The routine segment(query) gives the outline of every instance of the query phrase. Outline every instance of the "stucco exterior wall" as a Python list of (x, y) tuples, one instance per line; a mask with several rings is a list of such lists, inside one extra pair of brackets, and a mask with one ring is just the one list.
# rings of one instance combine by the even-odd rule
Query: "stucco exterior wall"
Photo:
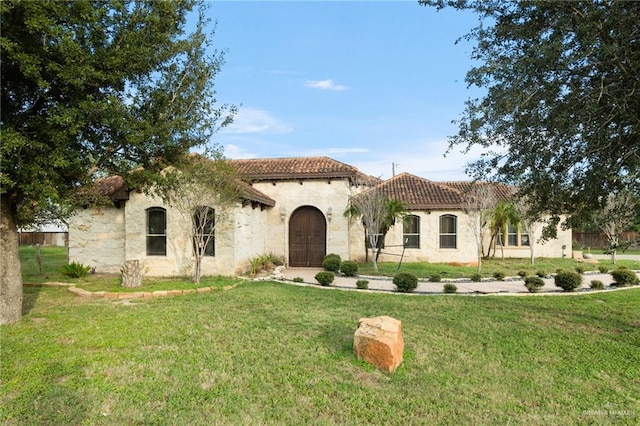
[(69, 219), (69, 256), (70, 262), (78, 262), (95, 268), (97, 273), (118, 273), (124, 264), (125, 256), (125, 219), (124, 208), (118, 208), (110, 206), (79, 210)]

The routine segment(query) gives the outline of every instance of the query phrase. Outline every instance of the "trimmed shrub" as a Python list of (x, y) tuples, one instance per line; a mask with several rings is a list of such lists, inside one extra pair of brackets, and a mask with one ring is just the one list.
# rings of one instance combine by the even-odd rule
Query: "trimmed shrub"
[(342, 264), (341, 259), (339, 255), (335, 254), (327, 254), (323, 260), (322, 265), (323, 267), (326, 271), (337, 272), (340, 270), (341, 262)]
[(493, 277), (498, 280), (500, 281), (504, 280), (504, 279), (506, 275), (504, 272), (500, 271), (497, 271), (493, 273)]
[(528, 291), (532, 293), (536, 293), (540, 291), (541, 289), (545, 284), (544, 280), (541, 278), (537, 276), (532, 276), (530, 277), (526, 277), (524, 280), (525, 284), (524, 284)]
[(477, 273), (473, 273), (470, 278), (471, 280), (472, 281), (477, 282), (481, 282), (482, 280), (482, 276), (481, 274), (476, 272)]
[(614, 280), (614, 285), (621, 287), (631, 286), (639, 284), (639, 279), (633, 271), (628, 269), (619, 268), (610, 272), (610, 274)]
[(567, 292), (572, 291), (581, 286), (582, 281), (582, 277), (579, 273), (571, 271), (559, 271), (554, 278), (555, 285), (561, 288)]
[(396, 285), (397, 291), (402, 292), (410, 292), (414, 291), (417, 287), (418, 279), (414, 274), (402, 272), (395, 275), (392, 283)]
[(61, 273), (66, 276), (73, 278), (80, 278), (85, 276), (91, 271), (91, 267), (76, 262), (72, 262), (72, 263), (65, 265), (62, 269)]
[(518, 272), (517, 275), (521, 277), (521, 278), (525, 278), (528, 275), (526, 271), (522, 271), (522, 270)]
[(304, 282), (304, 279), (301, 277), (294, 277), (293, 280), (293, 282), (299, 283)]
[(586, 270), (584, 266), (579, 265), (575, 267), (575, 271), (580, 274), (584, 274), (585, 270)]
[(456, 293), (457, 291), (457, 286), (451, 283), (445, 283), (443, 287), (443, 292), (449, 294)]
[(430, 274), (429, 281), (434, 282), (440, 282), (442, 278), (440, 274), (436, 273), (435, 273), (431, 275)]
[(358, 266), (356, 262), (352, 261), (343, 261), (340, 267), (340, 270), (344, 275), (348, 277), (352, 277), (356, 276), (358, 270)]
[(590, 288), (594, 290), (602, 290), (604, 289), (604, 285), (602, 281), (598, 280), (591, 280), (590, 284)]
[(328, 286), (334, 281), (335, 275), (333, 272), (327, 271), (323, 271), (317, 273), (314, 278), (323, 286)]
[(368, 289), (369, 280), (357, 280), (356, 283), (356, 288), (359, 289)]
[(607, 273), (609, 272), (609, 268), (606, 266), (602, 265), (598, 267), (599, 272), (605, 274), (603, 273)]
[(541, 278), (543, 278), (547, 276), (546, 272), (542, 270), (538, 270), (536, 273), (536, 277), (537, 276)]

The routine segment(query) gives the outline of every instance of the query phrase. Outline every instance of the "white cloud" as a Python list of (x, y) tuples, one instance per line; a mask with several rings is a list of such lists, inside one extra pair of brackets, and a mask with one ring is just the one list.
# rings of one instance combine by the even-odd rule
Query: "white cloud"
[(340, 91), (344, 91), (349, 90), (349, 87), (342, 85), (336, 85), (330, 78), (325, 80), (313, 80), (305, 82), (305, 87), (315, 88), (318, 89), (325, 90)]
[(252, 134), (261, 133), (282, 134), (293, 132), (292, 126), (274, 117), (266, 111), (258, 109), (246, 108), (241, 108), (235, 117), (233, 123), (222, 130), (221, 133), (242, 134)]
[(226, 144), (224, 147), (224, 157), (231, 159), (240, 159), (257, 158), (256, 154), (249, 151), (238, 145), (232, 144)]
[(332, 148), (316, 149), (312, 149), (301, 151), (294, 152), (290, 154), (297, 156), (339, 156), (347, 154), (358, 154), (367, 153), (370, 151), (365, 148), (357, 148)]

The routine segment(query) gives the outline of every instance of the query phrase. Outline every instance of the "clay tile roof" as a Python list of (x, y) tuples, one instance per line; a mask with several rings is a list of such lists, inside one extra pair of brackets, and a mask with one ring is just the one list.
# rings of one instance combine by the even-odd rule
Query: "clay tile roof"
[(275, 206), (276, 202), (270, 197), (243, 181), (239, 181), (242, 192), (242, 197), (246, 200), (259, 203), (265, 205), (263, 206), (271, 207)]
[[(120, 176), (114, 175), (108, 177), (97, 179), (94, 183), (94, 187), (98, 194), (109, 197), (112, 201), (129, 200), (129, 194), (124, 179)], [(275, 206), (275, 200), (252, 187), (248, 184), (242, 181), (238, 181), (241, 188), (242, 196), (245, 200), (259, 203), (269, 207)]]
[(463, 206), (464, 200), (460, 191), (442, 184), (435, 182), (407, 173), (402, 173), (382, 183), (376, 187), (391, 198), (405, 203), (408, 209), (413, 210), (434, 209), (455, 208), (459, 208)]
[(515, 188), (504, 184), (481, 182), (435, 182), (407, 173), (403, 173), (382, 183), (376, 187), (391, 198), (405, 203), (410, 210), (442, 209), (457, 209), (464, 208), (471, 189), (478, 184), (493, 186), (499, 199), (506, 199), (514, 194)]
[(450, 182), (440, 182), (441, 184), (452, 188), (458, 190), (464, 197), (468, 193), (477, 185), (488, 185), (492, 186), (498, 199), (503, 200), (511, 198), (516, 192), (516, 188), (505, 184), (493, 182), (486, 182), (478, 181), (474, 182), (470, 181), (452, 181)]
[(360, 172), (357, 168), (324, 156), (317, 157), (302, 157), (280, 158), (258, 159), (245, 159), (229, 160), (230, 164), (235, 167), (238, 173), (251, 181), (268, 180), (280, 180), (326, 178), (347, 178), (360, 181), (364, 180), (368, 181), (377, 179)]
[(96, 191), (99, 193), (98, 194), (106, 196), (114, 200), (128, 200), (129, 198), (128, 192), (123, 177), (116, 175), (98, 179), (94, 183)]

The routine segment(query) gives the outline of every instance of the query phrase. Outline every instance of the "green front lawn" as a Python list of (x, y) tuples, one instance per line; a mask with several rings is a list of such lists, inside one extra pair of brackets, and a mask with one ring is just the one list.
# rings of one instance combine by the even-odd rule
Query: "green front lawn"
[[(246, 282), (230, 290), (168, 298), (114, 301), (76, 297), (61, 288), (25, 288), (24, 317), (19, 323), (2, 327), (1, 420), (6, 425), (74, 424), (100, 425), (125, 424), (434, 424), (637, 424), (640, 419), (640, 289), (567, 297), (550, 296), (518, 297), (418, 296), (339, 291), (269, 282)], [(404, 361), (394, 374), (384, 374), (355, 359), (351, 347), (358, 318), (388, 314), (402, 321), (405, 344)]]

